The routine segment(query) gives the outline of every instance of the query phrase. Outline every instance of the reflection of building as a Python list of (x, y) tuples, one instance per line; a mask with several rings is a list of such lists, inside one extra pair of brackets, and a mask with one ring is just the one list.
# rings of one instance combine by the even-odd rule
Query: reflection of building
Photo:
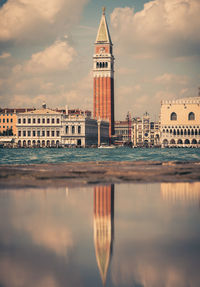
[(176, 146), (181, 147), (200, 147), (200, 126), (199, 122), (200, 110), (200, 97), (194, 97), (192, 98), (185, 98), (176, 100), (162, 101), (161, 106), (161, 142), (163, 147), (168, 147), (166, 146), (172, 147)]
[(109, 120), (109, 137), (114, 134), (114, 57), (112, 53), (112, 49), (113, 45), (111, 39), (105, 15), (105, 8), (103, 8), (103, 12), (100, 23), (95, 44), (95, 52), (93, 58), (93, 84), (94, 86), (93, 97), (94, 111), (93, 109), (94, 118), (100, 119)]
[(169, 202), (174, 203), (178, 202), (186, 204), (191, 204), (195, 203), (199, 204), (200, 200), (200, 182), (188, 183), (180, 182), (182, 183), (161, 183), (161, 191), (163, 199)]
[(101, 277), (103, 284), (105, 284), (108, 269), (112, 254), (113, 241), (114, 237), (114, 184), (109, 186), (103, 186), (95, 187), (94, 192), (94, 241), (96, 254), (96, 258)]

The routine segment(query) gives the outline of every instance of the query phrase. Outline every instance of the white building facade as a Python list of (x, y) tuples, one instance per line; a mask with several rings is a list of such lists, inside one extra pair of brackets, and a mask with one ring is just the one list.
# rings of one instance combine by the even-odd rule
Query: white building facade
[(67, 115), (65, 116), (64, 116), (62, 121), (61, 138), (62, 146), (69, 147), (73, 146), (86, 147), (93, 146), (91, 145), (97, 146), (98, 144), (98, 125), (99, 123), (100, 142), (108, 144), (109, 142), (109, 122), (107, 121), (98, 121), (89, 117), (85, 116), (73, 116)]
[(161, 112), (160, 116), (161, 126), (161, 141), (162, 147), (200, 147), (200, 97), (194, 97), (192, 98), (185, 98), (176, 100), (168, 101), (162, 101), (161, 106)]
[(57, 147), (61, 145), (61, 133), (62, 117), (63, 117), (62, 113), (47, 109), (45, 104), (42, 109), (38, 110), (34, 110), (29, 112), (21, 113), (17, 114), (17, 125), (16, 123), (17, 131), (17, 138), (16, 140), (19, 147)]

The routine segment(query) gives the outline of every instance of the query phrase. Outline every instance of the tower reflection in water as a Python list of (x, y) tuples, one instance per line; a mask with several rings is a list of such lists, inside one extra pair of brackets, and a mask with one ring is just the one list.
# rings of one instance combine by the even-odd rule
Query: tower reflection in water
[(96, 256), (97, 263), (103, 284), (104, 286), (105, 284), (108, 270), (112, 255), (114, 235), (114, 185), (113, 184), (106, 186), (98, 186), (94, 188), (94, 241)]

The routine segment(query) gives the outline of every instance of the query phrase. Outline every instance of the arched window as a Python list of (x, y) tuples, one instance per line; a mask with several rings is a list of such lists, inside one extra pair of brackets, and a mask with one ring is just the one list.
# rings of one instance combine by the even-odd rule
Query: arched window
[(170, 129), (170, 134), (172, 134), (172, 129)]
[(187, 135), (187, 130), (185, 128), (184, 133), (184, 135)]
[(190, 129), (188, 129), (188, 135), (190, 135)]
[(106, 69), (108, 66), (108, 62), (106, 62), (105, 65)]
[(192, 128), (191, 133), (191, 135), (194, 135), (194, 130)]
[(177, 129), (177, 135), (179, 135), (179, 129)]
[(97, 68), (99, 68), (99, 62), (97, 62), (96, 65)]
[(183, 130), (181, 128), (181, 135), (183, 135)]
[(195, 120), (195, 114), (192, 112), (190, 112), (188, 116), (188, 120)]
[(197, 144), (197, 140), (195, 139), (193, 139), (192, 142), (192, 144)]
[(195, 131), (195, 135), (199, 134), (198, 133), (196, 128)]
[(176, 135), (176, 130), (174, 128), (173, 134)]
[(176, 121), (177, 119), (177, 114), (174, 112), (172, 112), (170, 118), (172, 121)]
[(187, 138), (185, 141), (185, 144), (190, 144), (190, 142)]

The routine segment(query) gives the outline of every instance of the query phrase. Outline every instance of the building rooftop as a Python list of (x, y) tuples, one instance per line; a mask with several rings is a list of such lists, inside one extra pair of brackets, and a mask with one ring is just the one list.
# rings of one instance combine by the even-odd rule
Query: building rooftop
[(165, 100), (161, 101), (161, 105), (168, 104), (200, 104), (200, 97), (187, 97), (189, 98), (185, 98), (170, 100)]
[(61, 114), (61, 112), (57, 112), (57, 111), (46, 108), (47, 109), (40, 109), (29, 111), (23, 113), (25, 114)]

